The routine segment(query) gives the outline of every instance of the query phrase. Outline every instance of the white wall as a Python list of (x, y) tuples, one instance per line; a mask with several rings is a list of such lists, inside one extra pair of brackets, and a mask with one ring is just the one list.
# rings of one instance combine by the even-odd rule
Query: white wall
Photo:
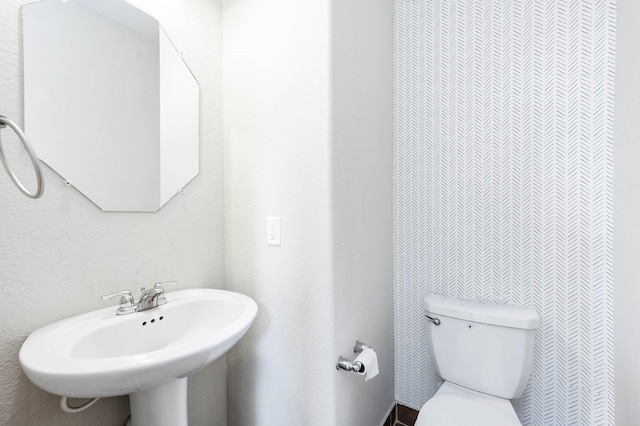
[(357, 338), (375, 348), (379, 359), (380, 375), (366, 384), (361, 376), (344, 372), (336, 373), (336, 394), (337, 424), (347, 426), (370, 426), (379, 424), (394, 401), (393, 356), (392, 195), (393, 41), (393, 2), (386, 0), (339, 0), (333, 2), (332, 21), (333, 212), (334, 234), (335, 353), (353, 359), (353, 344)]
[(638, 50), (640, 39), (640, 2), (632, 0), (619, 0), (618, 5), (616, 63), (614, 161), (614, 298), (615, 346), (615, 413), (617, 426), (632, 426), (640, 424), (640, 411), (637, 406), (640, 393), (640, 329), (638, 325), (638, 307), (640, 303), (640, 213), (640, 146), (639, 140), (640, 130), (640, 56)]
[[(183, 50), (185, 59), (201, 84), (201, 173), (182, 194), (154, 214), (140, 213), (104, 213), (72, 188), (65, 187), (57, 175), (45, 167), (46, 190), (43, 198), (34, 201), (26, 198), (14, 188), (4, 171), (0, 171), (0, 346), (0, 424), (33, 425), (122, 425), (128, 414), (128, 403), (125, 397), (103, 399), (86, 412), (74, 415), (65, 414), (57, 407), (60, 399), (36, 388), (20, 370), (17, 352), (30, 331), (56, 320), (103, 306), (100, 295), (127, 287), (135, 290), (159, 280), (179, 279), (179, 287), (224, 287), (223, 238), (223, 154), (221, 120), (221, 41), (220, 2), (208, 0), (169, 1), (137, 0), (131, 2), (158, 18), (174, 43)], [(0, 1), (0, 112), (22, 125), (23, 118), (21, 5), (28, 0)], [(222, 425), (226, 424), (225, 361), (221, 361), (190, 378), (190, 418), (193, 424)], [(21, 176), (28, 180), (31, 174), (26, 156), (18, 153), (11, 158)], [(2, 136), (12, 152), (17, 140), (3, 129)]]
[[(226, 272), (227, 288), (247, 294), (258, 302), (259, 310), (255, 323), (244, 338), (228, 355), (229, 425), (328, 425), (335, 416), (334, 402), (333, 299), (331, 250), (331, 211), (330, 57), (329, 1), (302, 2), (295, 0), (225, 0), (223, 4), (224, 48), (224, 99)], [(281, 216), (282, 246), (266, 246), (266, 216)]]
[[(391, 234), (392, 4), (381, 1), (321, 2), (230, 0), (223, 2), (224, 39), (226, 264), (227, 288), (247, 293), (259, 303), (258, 319), (246, 337), (229, 355), (229, 423), (233, 425), (258, 425), (285, 424), (362, 426), (380, 423), (393, 401), (392, 356)], [(357, 338), (375, 347), (380, 356), (382, 375), (366, 384), (361, 376), (334, 370), (338, 354), (354, 358), (352, 348)], [(282, 247), (266, 246), (266, 216), (281, 216)]]

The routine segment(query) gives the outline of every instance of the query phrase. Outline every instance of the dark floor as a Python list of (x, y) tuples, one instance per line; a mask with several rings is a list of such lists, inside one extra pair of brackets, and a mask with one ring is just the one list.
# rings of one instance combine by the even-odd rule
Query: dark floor
[(400, 404), (396, 404), (389, 415), (384, 425), (387, 426), (414, 426), (416, 420), (419, 412), (410, 408)]

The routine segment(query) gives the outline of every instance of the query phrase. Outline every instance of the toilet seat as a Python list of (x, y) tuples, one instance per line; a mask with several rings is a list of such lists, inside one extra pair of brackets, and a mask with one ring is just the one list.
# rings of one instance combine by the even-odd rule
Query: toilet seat
[(479, 393), (451, 383), (445, 382), (433, 398), (428, 401), (420, 411), (415, 426), (522, 426), (509, 400)]

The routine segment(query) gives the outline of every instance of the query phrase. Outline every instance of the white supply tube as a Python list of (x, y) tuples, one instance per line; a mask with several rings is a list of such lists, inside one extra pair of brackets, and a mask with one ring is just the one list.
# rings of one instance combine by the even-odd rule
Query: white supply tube
[(83, 411), (91, 406), (101, 398), (94, 398), (76, 407), (70, 406), (68, 402), (68, 397), (64, 396), (61, 397), (60, 406), (62, 410), (67, 413), (77, 413)]

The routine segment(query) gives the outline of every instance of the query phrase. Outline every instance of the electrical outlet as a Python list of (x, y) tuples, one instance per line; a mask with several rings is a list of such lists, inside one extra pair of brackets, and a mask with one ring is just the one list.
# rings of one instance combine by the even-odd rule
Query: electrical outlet
[(267, 245), (280, 246), (280, 217), (267, 217)]

